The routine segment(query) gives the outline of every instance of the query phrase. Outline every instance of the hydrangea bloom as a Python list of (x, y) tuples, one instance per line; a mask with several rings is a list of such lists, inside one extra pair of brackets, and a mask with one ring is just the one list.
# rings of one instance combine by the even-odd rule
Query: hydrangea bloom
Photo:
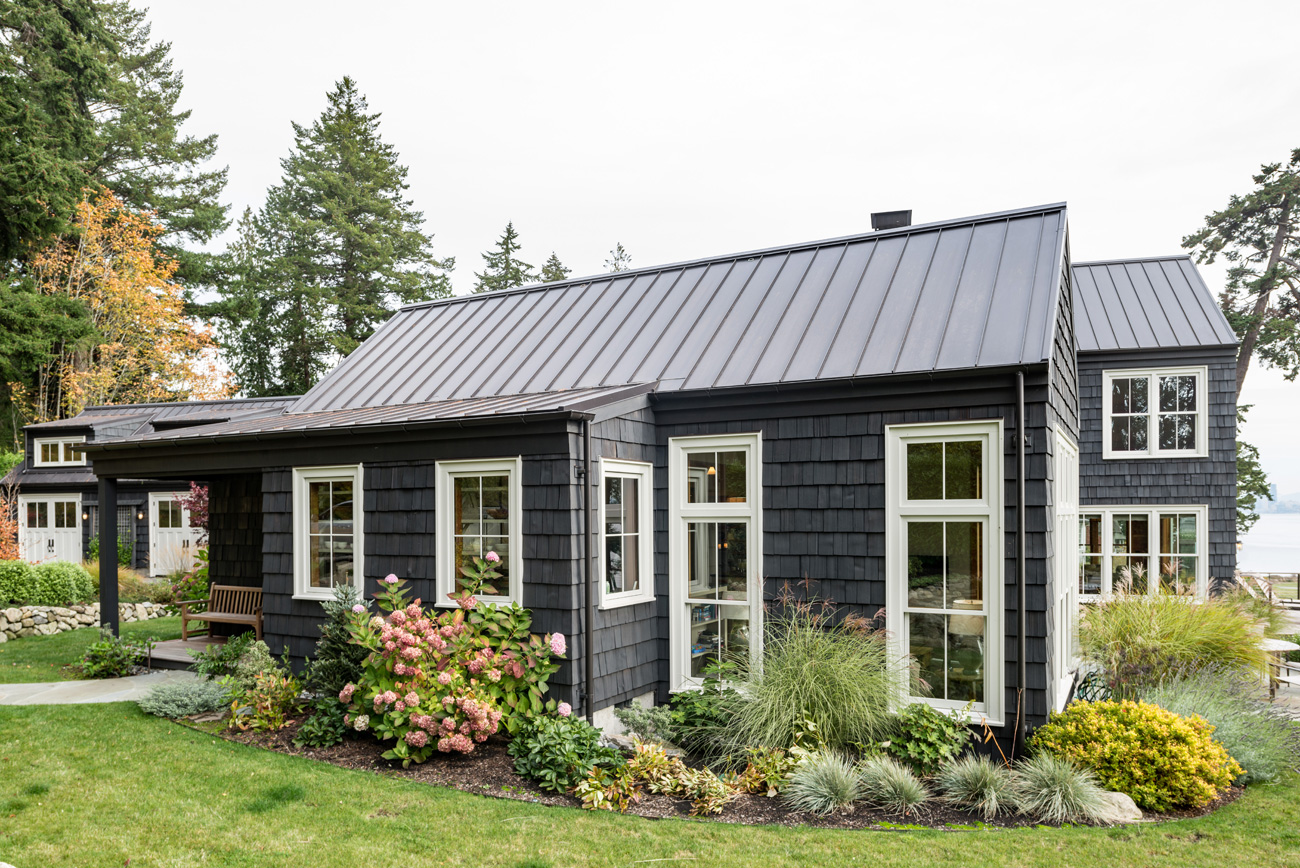
[(561, 702), (557, 707), (557, 713), (562, 717), (570, 716), (572, 712), (572, 708), (570, 704), (566, 702)]
[(339, 700), (343, 703), (350, 703), (357, 686), (355, 684), (349, 683), (339, 692)]
[(388, 584), (395, 584), (399, 581), (398, 577), (394, 574), (390, 574), (385, 577), (383, 581)]
[(353, 723), (353, 726), (356, 731), (364, 731), (368, 728), (370, 719), (369, 715), (363, 715), (358, 716)]
[(444, 671), (437, 676), (437, 680), (439, 684), (446, 686), (450, 684), (452, 680), (452, 676), (450, 672)]
[(428, 742), (428, 737), (427, 733), (418, 729), (408, 731), (405, 735), (406, 742), (414, 747), (424, 747)]
[(366, 607), (362, 604), (358, 603), (351, 608), (354, 613), (362, 613), (366, 611)]
[(485, 556), (484, 560), (489, 563), (499, 563), (501, 559), (499, 555), (494, 551), (489, 551)]
[(566, 641), (563, 633), (554, 633), (551, 638), (550, 643), (552, 652), (557, 656), (564, 656), (566, 652)]

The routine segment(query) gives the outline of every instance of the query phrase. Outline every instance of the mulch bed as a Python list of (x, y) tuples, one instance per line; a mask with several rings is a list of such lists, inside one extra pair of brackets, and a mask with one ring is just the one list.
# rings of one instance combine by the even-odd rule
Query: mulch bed
[[(276, 733), (237, 732), (221, 728), (215, 733), (232, 741), (328, 763), (348, 769), (371, 771), (416, 782), (455, 788), (468, 793), (554, 806), (581, 808), (580, 799), (548, 792), (515, 773), (505, 738), (496, 735), (470, 755), (436, 754), (426, 763), (405, 768), (382, 758), (385, 746), (369, 737), (349, 733), (342, 744), (326, 748), (300, 748), (293, 745), (298, 723)], [(801, 826), (821, 828), (892, 830), (926, 828), (955, 831), (983, 828), (1016, 828), (1041, 825), (1031, 818), (1013, 815), (991, 820), (933, 801), (904, 816), (860, 805), (851, 810), (824, 817), (791, 811), (778, 799), (760, 795), (737, 795), (720, 815), (703, 818), (690, 818), (690, 801), (646, 793), (626, 813), (653, 819), (693, 819), (750, 825)], [(1147, 821), (1160, 822), (1203, 816), (1237, 799), (1244, 789), (1234, 787), (1204, 808), (1166, 814), (1146, 814)]]

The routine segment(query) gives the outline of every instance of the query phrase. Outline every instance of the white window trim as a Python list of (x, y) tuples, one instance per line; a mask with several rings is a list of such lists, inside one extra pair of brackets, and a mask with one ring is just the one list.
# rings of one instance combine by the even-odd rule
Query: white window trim
[[(600, 461), (599, 500), (599, 524), (601, 544), (599, 571), (599, 579), (601, 596), (599, 605), (602, 611), (655, 600), (653, 565), (653, 464), (604, 458)], [(607, 590), (606, 574), (607, 558), (605, 550), (606, 502), (604, 491), (605, 480), (610, 476), (636, 479), (638, 483), (638, 562), (640, 586), (636, 591), (613, 593)]]
[[(1114, 513), (1128, 514), (1143, 513), (1149, 516), (1149, 538), (1152, 551), (1146, 553), (1156, 567), (1148, 571), (1148, 593), (1158, 588), (1159, 533), (1159, 517), (1160, 513), (1195, 514), (1197, 519), (1197, 551), (1192, 555), (1196, 558), (1195, 597), (1204, 600), (1208, 595), (1208, 506), (1183, 504), (1110, 504), (1106, 505), (1080, 505), (1079, 516), (1102, 514), (1102, 563), (1101, 578), (1102, 590), (1100, 594), (1077, 594), (1081, 602), (1095, 602), (1113, 597), (1113, 542), (1112, 517)], [(1076, 572), (1075, 587), (1079, 587), (1081, 575)], [(1079, 546), (1078, 531), (1076, 525), (1075, 548)], [(1084, 555), (1080, 553), (1080, 564)]]
[(351, 479), (353, 484), (353, 523), (354, 551), (353, 586), (364, 595), (364, 473), (362, 464), (337, 466), (293, 467), (292, 489), (293, 503), (294, 600), (333, 600), (333, 588), (314, 588), (310, 584), (309, 520), (308, 497), (310, 481)]
[[(1103, 409), (1102, 442), (1104, 460), (1119, 460), (1141, 458), (1208, 457), (1208, 367), (1202, 366), (1114, 370), (1104, 370), (1102, 381), (1102, 405)], [(1196, 440), (1198, 448), (1190, 450), (1162, 450), (1158, 448), (1158, 378), (1162, 376), (1189, 376), (1197, 376)], [(1112, 412), (1111, 393), (1113, 380), (1148, 377), (1148, 449), (1144, 451), (1116, 451), (1112, 450), (1111, 427)]]
[(59, 455), (62, 457), (64, 444), (84, 444), (86, 440), (85, 436), (76, 436), (72, 437), (36, 438), (33, 441), (33, 467), (53, 467), (86, 466), (85, 452), (80, 453), (80, 459), (71, 461), (57, 460), (52, 462), (42, 460), (41, 456), (42, 446), (50, 444), (59, 444)]
[(1063, 710), (1080, 663), (1076, 638), (1079, 618), (1079, 602), (1078, 597), (1080, 560), (1078, 540), (1080, 465), (1078, 444), (1059, 426), (1055, 426), (1054, 479), (1053, 503), (1056, 516), (1056, 538), (1053, 606), (1056, 614), (1053, 625), (1056, 634), (1051, 637), (1053, 695), (1050, 700), (1053, 708), (1058, 711)]
[[(747, 553), (751, 586), (748, 591), (751, 661), (756, 666), (761, 659), (763, 629), (762, 496), (762, 438), (760, 432), (745, 434), (670, 438), (668, 459), (669, 501), (670, 693), (700, 688), (703, 681), (686, 675), (689, 671), (689, 625), (686, 620), (688, 594), (683, 585), (687, 573), (686, 523), (691, 520), (722, 520), (742, 518), (748, 520)], [(713, 450), (746, 451), (746, 503), (686, 503), (685, 475), (688, 452)]]
[[(987, 521), (988, 532), (985, 547), (984, 613), (987, 626), (985, 656), (985, 701), (982, 708), (976, 706), (973, 713), (993, 727), (1004, 724), (1004, 678), (1006, 637), (1004, 627), (1004, 533), (1001, 501), (1004, 475), (1002, 450), (1003, 436), (1001, 420), (982, 422), (932, 423), (886, 426), (886, 626), (892, 654), (901, 657), (906, 654), (907, 559), (902, 529), (905, 522), (918, 519), (971, 519)], [(909, 442), (931, 442), (973, 438), (985, 438), (984, 459), (985, 497), (978, 500), (908, 501), (905, 487), (906, 447)], [(897, 703), (923, 702), (951, 714), (958, 714), (968, 706), (966, 702), (915, 696), (896, 697)]]
[(453, 608), (457, 605), (448, 598), (456, 588), (456, 574), (453, 519), (455, 515), (453, 481), (456, 477), (507, 474), (509, 517), (507, 535), (512, 561), (507, 594), (481, 595), (476, 598), (487, 603), (506, 604), (523, 602), (522, 588), (524, 567), (522, 537), (522, 457), (516, 456), (506, 458), (447, 461), (436, 462), (437, 527), (436, 538), (436, 608)]

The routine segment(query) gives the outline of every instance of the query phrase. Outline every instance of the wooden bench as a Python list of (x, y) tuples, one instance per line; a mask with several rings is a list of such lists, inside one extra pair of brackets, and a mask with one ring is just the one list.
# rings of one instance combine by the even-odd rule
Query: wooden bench
[[(209, 626), (200, 628), (195, 632), (211, 634), (209, 625), (213, 622), (252, 625), (258, 640), (262, 640), (262, 613), (261, 600), (262, 592), (261, 588), (221, 585), (212, 585), (208, 600), (190, 600), (180, 602), (183, 640), (190, 638), (190, 620), (208, 622)], [(190, 612), (188, 606), (206, 602), (206, 611)]]

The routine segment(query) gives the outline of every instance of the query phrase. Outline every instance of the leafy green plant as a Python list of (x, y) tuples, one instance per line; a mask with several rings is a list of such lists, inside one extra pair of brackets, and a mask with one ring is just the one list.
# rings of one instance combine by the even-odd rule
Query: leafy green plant
[(640, 789), (633, 774), (627, 767), (611, 768), (596, 766), (587, 777), (574, 788), (574, 795), (581, 800), (583, 808), (587, 810), (604, 810), (625, 813), (630, 806), (640, 799)]
[(896, 734), (880, 745), (886, 753), (910, 765), (919, 775), (931, 775), (942, 764), (956, 758), (969, 743), (972, 737), (965, 712), (949, 715), (924, 703), (913, 703), (903, 708), (897, 716)]
[(674, 794), (680, 790), (681, 778), (687, 767), (676, 757), (668, 757), (662, 745), (657, 743), (635, 742), (633, 755), (626, 762), (629, 771), (637, 781), (643, 783), (650, 792), (657, 794)]
[(789, 752), (778, 748), (751, 748), (748, 752), (748, 763), (741, 777), (746, 783), (745, 789), (752, 793), (764, 792), (769, 796), (775, 796), (789, 784), (791, 776), (800, 764), (800, 758)]
[(15, 603), (24, 604), (35, 592), (35, 568), (27, 562), (18, 560), (0, 561), (0, 604)]
[(97, 590), (93, 580), (87, 571), (78, 564), (62, 561), (53, 561), (35, 567), (32, 576), (32, 582), (28, 586), (27, 599), (18, 599), (20, 603), (37, 606), (64, 606), (94, 599)]
[(906, 766), (887, 756), (871, 756), (861, 760), (857, 767), (862, 789), (862, 797), (867, 801), (887, 811), (903, 815), (907, 814), (930, 799), (931, 794), (919, 778)]
[(1080, 767), (1068, 759), (1056, 757), (1045, 751), (1039, 751), (1030, 757), (1017, 762), (1012, 773), (1016, 801), (1020, 813), (1036, 817), (1045, 822), (1056, 824), (1100, 821), (1108, 806), (1104, 791), (1091, 771)]
[(320, 627), (321, 637), (316, 646), (315, 654), (305, 673), (304, 683), (307, 690), (335, 699), (345, 686), (360, 679), (364, 663), (370, 652), (367, 647), (353, 643), (350, 627), (357, 605), (365, 612), (366, 607), (354, 585), (346, 584), (335, 588), (333, 599), (322, 603), (326, 618)]
[(307, 747), (322, 748), (341, 743), (346, 732), (345, 707), (334, 696), (322, 696), (312, 703), (312, 712), (303, 722), (295, 735), (293, 742), (297, 747)]
[(674, 739), (672, 708), (665, 706), (643, 707), (635, 702), (625, 707), (614, 709), (614, 714), (629, 735), (644, 742), (673, 743)]
[(719, 756), (733, 746), (729, 731), (731, 720), (728, 707), (738, 694), (719, 678), (706, 678), (700, 689), (680, 692), (672, 695), (669, 702), (671, 727), (675, 743), (692, 754), (700, 756)]
[(232, 675), (238, 662), (255, 640), (255, 634), (250, 631), (229, 638), (225, 643), (210, 645), (206, 651), (189, 651), (190, 656), (193, 660), (192, 669), (203, 678), (213, 680)]
[(120, 677), (130, 674), (130, 670), (144, 662), (155, 641), (151, 639), (139, 641), (115, 636), (108, 628), (101, 628), (101, 639), (93, 643), (86, 650), (79, 665), (82, 674), (90, 678), (101, 678)]
[(992, 819), (1001, 814), (1014, 810), (1017, 804), (1016, 788), (1010, 772), (1005, 766), (995, 763), (985, 757), (967, 756), (943, 764), (935, 775), (934, 782), (946, 802), (982, 815), (986, 819)]
[(174, 580), (171, 585), (172, 595), (176, 603), (188, 602), (190, 611), (204, 611), (209, 595), (208, 564), (207, 560), (208, 554), (206, 549), (200, 549), (195, 552), (201, 563), (199, 567), (190, 572), (184, 573)]
[(293, 722), (291, 716), (299, 710), (301, 686), (294, 676), (278, 669), (259, 672), (255, 677), (252, 686), (236, 694), (232, 700), (229, 727), (243, 731), (278, 731)]
[(735, 791), (712, 771), (706, 768), (697, 770), (688, 768), (681, 772), (679, 794), (692, 801), (691, 815), (696, 817), (721, 814), (727, 805), (736, 795)]
[(1198, 716), (1214, 727), (1213, 737), (1244, 770), (1234, 783), (1247, 784), (1277, 780), (1287, 769), (1295, 769), (1300, 762), (1300, 732), (1294, 720), (1277, 706), (1268, 701), (1261, 685), (1235, 675), (1212, 669), (1204, 669), (1175, 679), (1146, 691), (1143, 700), (1184, 717)]
[(862, 781), (858, 772), (847, 758), (835, 751), (826, 751), (810, 758), (795, 769), (783, 794), (783, 800), (792, 810), (824, 815), (849, 807), (864, 794)]
[(1094, 772), (1103, 786), (1129, 795), (1140, 808), (1155, 811), (1199, 807), (1211, 802), (1244, 771), (1212, 737), (1213, 727), (1198, 717), (1183, 718), (1156, 705), (1127, 701), (1073, 702), (1064, 712), (1053, 715), (1047, 724), (1036, 731), (1031, 742), (1035, 750), (1068, 759)]
[(230, 665), (228, 674), (220, 680), (233, 692), (250, 690), (255, 686), (258, 676), (269, 673), (277, 673), (283, 675), (292, 675), (286, 662), (289, 658), (288, 649), (284, 649), (283, 661), (276, 662), (265, 642), (254, 639), (245, 646), (237, 659)]
[[(120, 566), (130, 567), (132, 559), (132, 544), (126, 538), (119, 536), (117, 544), (117, 561)], [(88, 544), (88, 558), (93, 561), (98, 561), (100, 545), (98, 535), (91, 537)]]
[(213, 712), (228, 705), (229, 699), (226, 691), (220, 684), (202, 679), (190, 681), (176, 681), (159, 684), (137, 702), (142, 711), (152, 715), (173, 719)]
[(560, 793), (570, 792), (598, 767), (615, 769), (625, 764), (620, 752), (600, 745), (601, 732), (582, 719), (572, 716), (540, 716), (525, 722), (510, 743), (508, 751), (513, 758), (516, 773), (535, 781), (544, 789)]

